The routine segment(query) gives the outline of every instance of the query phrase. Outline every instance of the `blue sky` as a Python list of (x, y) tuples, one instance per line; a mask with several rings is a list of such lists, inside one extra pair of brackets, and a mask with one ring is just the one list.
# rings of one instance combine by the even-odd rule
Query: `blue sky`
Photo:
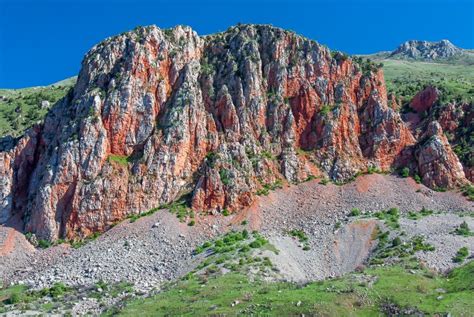
[(179, 24), (189, 25), (200, 34), (215, 33), (237, 23), (267, 23), (293, 30), (330, 47), (352, 54), (394, 49), (401, 42), (411, 39), (438, 40), (446, 38), (462, 48), (474, 48), (474, 0), (418, 0), (300, 1), (273, 1), (243, 0), (197, 1), (177, 0), (171, 1), (115, 0), (97, 1), (87, 0), (0, 0), (0, 88), (16, 88), (49, 84), (77, 74), (84, 54), (95, 44), (107, 37), (132, 29), (138, 25), (155, 24), (164, 29)]

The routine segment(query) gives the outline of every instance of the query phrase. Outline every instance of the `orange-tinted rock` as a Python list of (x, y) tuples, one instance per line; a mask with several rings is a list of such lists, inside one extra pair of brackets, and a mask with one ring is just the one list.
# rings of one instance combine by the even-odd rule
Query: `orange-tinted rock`
[(14, 216), (16, 211), (26, 208), (28, 192), (28, 186), (30, 181), (30, 175), (38, 158), (36, 156), (36, 152), (40, 144), (40, 126), (34, 126), (17, 142), (11, 138), (3, 147), (0, 152), (0, 223), (6, 222), (10, 217)]
[(428, 86), (423, 90), (417, 93), (411, 101), (410, 103), (410, 107), (416, 111), (416, 112), (421, 113), (431, 108), (438, 99), (439, 95), (439, 94), (438, 90), (434, 87), (432, 86)]
[(474, 104), (464, 102), (460, 103), (452, 102), (439, 108), (438, 115), (438, 120), (443, 130), (449, 134), (450, 138), (450, 142), (464, 167), (466, 178), (472, 182), (474, 181), (474, 151), (471, 150), (474, 146), (474, 140), (473, 136), (474, 130)]
[[(26, 221), (25, 229), (45, 239), (74, 238), (105, 230), (115, 222), (126, 217), (175, 200), (185, 193), (190, 193), (191, 207), (197, 211), (236, 211), (251, 205), (258, 189), (270, 186), (276, 182), (297, 183), (313, 175), (322, 175), (337, 181), (345, 181), (371, 166), (386, 170), (414, 161), (415, 139), (387, 97), (382, 71), (373, 67), (363, 71), (364, 66), (340, 54), (331, 55), (330, 51), (317, 43), (283, 30), (266, 25), (238, 25), (223, 33), (201, 37), (186, 26), (164, 31), (154, 27), (140, 28), (107, 40), (93, 48), (86, 56), (74, 91), (53, 107), (33, 139), (23, 138), (15, 150), (0, 153), (6, 162), (0, 171), (0, 181), (6, 184), (0, 196), (2, 218), (19, 212)], [(430, 186), (453, 185), (460, 173), (446, 171), (457, 166), (445, 140), (441, 140), (441, 151), (431, 151), (431, 145), (421, 147), (419, 167)], [(433, 172), (449, 173), (439, 179), (431, 176)], [(22, 157), (24, 147), (33, 153)], [(17, 187), (12, 185), (15, 179), (22, 179)], [(13, 161), (27, 164), (14, 165)]]
[(458, 158), (452, 150), (446, 137), (445, 136), (441, 127), (437, 121), (433, 121), (429, 125), (423, 137), (424, 141), (420, 146), (417, 152), (418, 167), (423, 183), (428, 186), (434, 188), (450, 188), (467, 183), (462, 165)]

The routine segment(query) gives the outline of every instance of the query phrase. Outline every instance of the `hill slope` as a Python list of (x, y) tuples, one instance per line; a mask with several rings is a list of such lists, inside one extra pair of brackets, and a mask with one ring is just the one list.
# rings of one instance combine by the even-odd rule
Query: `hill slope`
[(42, 87), (35, 87), (20, 89), (0, 89), (0, 138), (7, 135), (15, 137), (22, 135), (24, 131), (43, 119), (48, 111), (55, 103), (66, 95), (70, 88), (74, 86), (77, 77), (72, 77), (51, 85)]

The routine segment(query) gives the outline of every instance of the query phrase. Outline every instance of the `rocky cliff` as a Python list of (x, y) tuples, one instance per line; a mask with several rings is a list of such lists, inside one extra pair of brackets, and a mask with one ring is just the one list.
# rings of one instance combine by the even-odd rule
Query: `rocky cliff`
[(0, 151), (0, 217), (2, 221), (16, 216), (22, 219), (26, 230), (46, 239), (83, 237), (95, 231), (102, 231), (123, 218), (175, 200), (186, 194), (192, 209), (201, 212), (237, 211), (250, 205), (259, 189), (271, 187), (278, 182), (298, 183), (313, 175), (327, 177), (335, 181), (346, 181), (371, 167), (386, 171), (409, 165), (430, 186), (453, 187), (466, 181), (462, 168), (453, 172), (452, 168), (460, 165), (447, 140), (429, 141), (440, 132), (439, 124), (433, 123), (426, 135), (415, 136), (401, 119), (392, 102), (388, 102), (382, 70), (370, 62), (355, 60), (293, 33), (265, 25), (238, 25), (218, 34), (200, 37), (191, 28), (179, 26), (166, 31), (153, 26), (142, 27), (106, 40), (93, 48), (85, 57), (75, 88), (50, 110), (43, 124), (36, 126), (17, 142), (16, 147)]

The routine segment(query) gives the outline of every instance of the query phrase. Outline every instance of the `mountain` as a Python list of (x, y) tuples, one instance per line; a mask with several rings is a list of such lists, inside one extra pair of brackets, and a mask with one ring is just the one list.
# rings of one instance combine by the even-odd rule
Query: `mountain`
[(317, 177), (339, 183), (350, 181), (359, 174), (375, 170), (386, 172), (404, 168), (432, 188), (451, 188), (468, 183), (462, 166), (444, 134), (442, 126), (434, 119), (412, 130), (396, 110), (396, 100), (387, 98), (383, 72), (377, 64), (357, 58), (353, 59), (291, 32), (267, 25), (237, 25), (222, 33), (201, 37), (189, 27), (180, 26), (163, 31), (155, 26), (143, 27), (108, 39), (92, 48), (85, 57), (75, 86), (65, 97), (51, 108), (42, 123), (34, 126), (12, 145), (0, 152), (1, 165), (0, 220), (21, 219), (25, 230), (42, 239), (81, 238), (109, 228), (124, 218), (166, 205), (185, 218), (197, 212), (203, 216), (217, 212), (230, 213), (250, 207), (256, 197), (287, 183), (295, 184)]
[[(472, 300), (474, 237), (474, 185), (474, 114), (471, 66), (456, 62), (444, 63), (391, 59), (377, 60), (348, 56), (293, 33), (268, 25), (237, 25), (222, 33), (201, 36), (185, 25), (163, 30), (151, 25), (109, 38), (92, 48), (85, 56), (79, 76), (50, 86), (4, 91), (7, 114), (22, 124), (0, 133), (0, 315), (117, 316), (158, 315), (337, 315), (439, 315), (468, 316), (474, 309)], [(35, 109), (52, 93), (56, 99), (32, 118), (20, 116), (26, 108)], [(20, 108), (17, 116), (9, 110)]]
[(464, 53), (462, 49), (459, 48), (454, 45), (448, 40), (442, 40), (438, 42), (432, 42), (424, 41), (412, 40), (403, 43), (395, 50), (389, 55), (389, 58), (408, 59), (413, 59), (417, 60), (421, 59), (428, 60), (432, 60), (447, 59), (452, 57), (461, 55)]
[(474, 66), (474, 54), (472, 50), (465, 49), (457, 47), (448, 40), (443, 40), (436, 42), (417, 40), (411, 40), (400, 44), (394, 51), (383, 51), (367, 55), (360, 55), (377, 61), (388, 60), (410, 61), (448, 64)]

